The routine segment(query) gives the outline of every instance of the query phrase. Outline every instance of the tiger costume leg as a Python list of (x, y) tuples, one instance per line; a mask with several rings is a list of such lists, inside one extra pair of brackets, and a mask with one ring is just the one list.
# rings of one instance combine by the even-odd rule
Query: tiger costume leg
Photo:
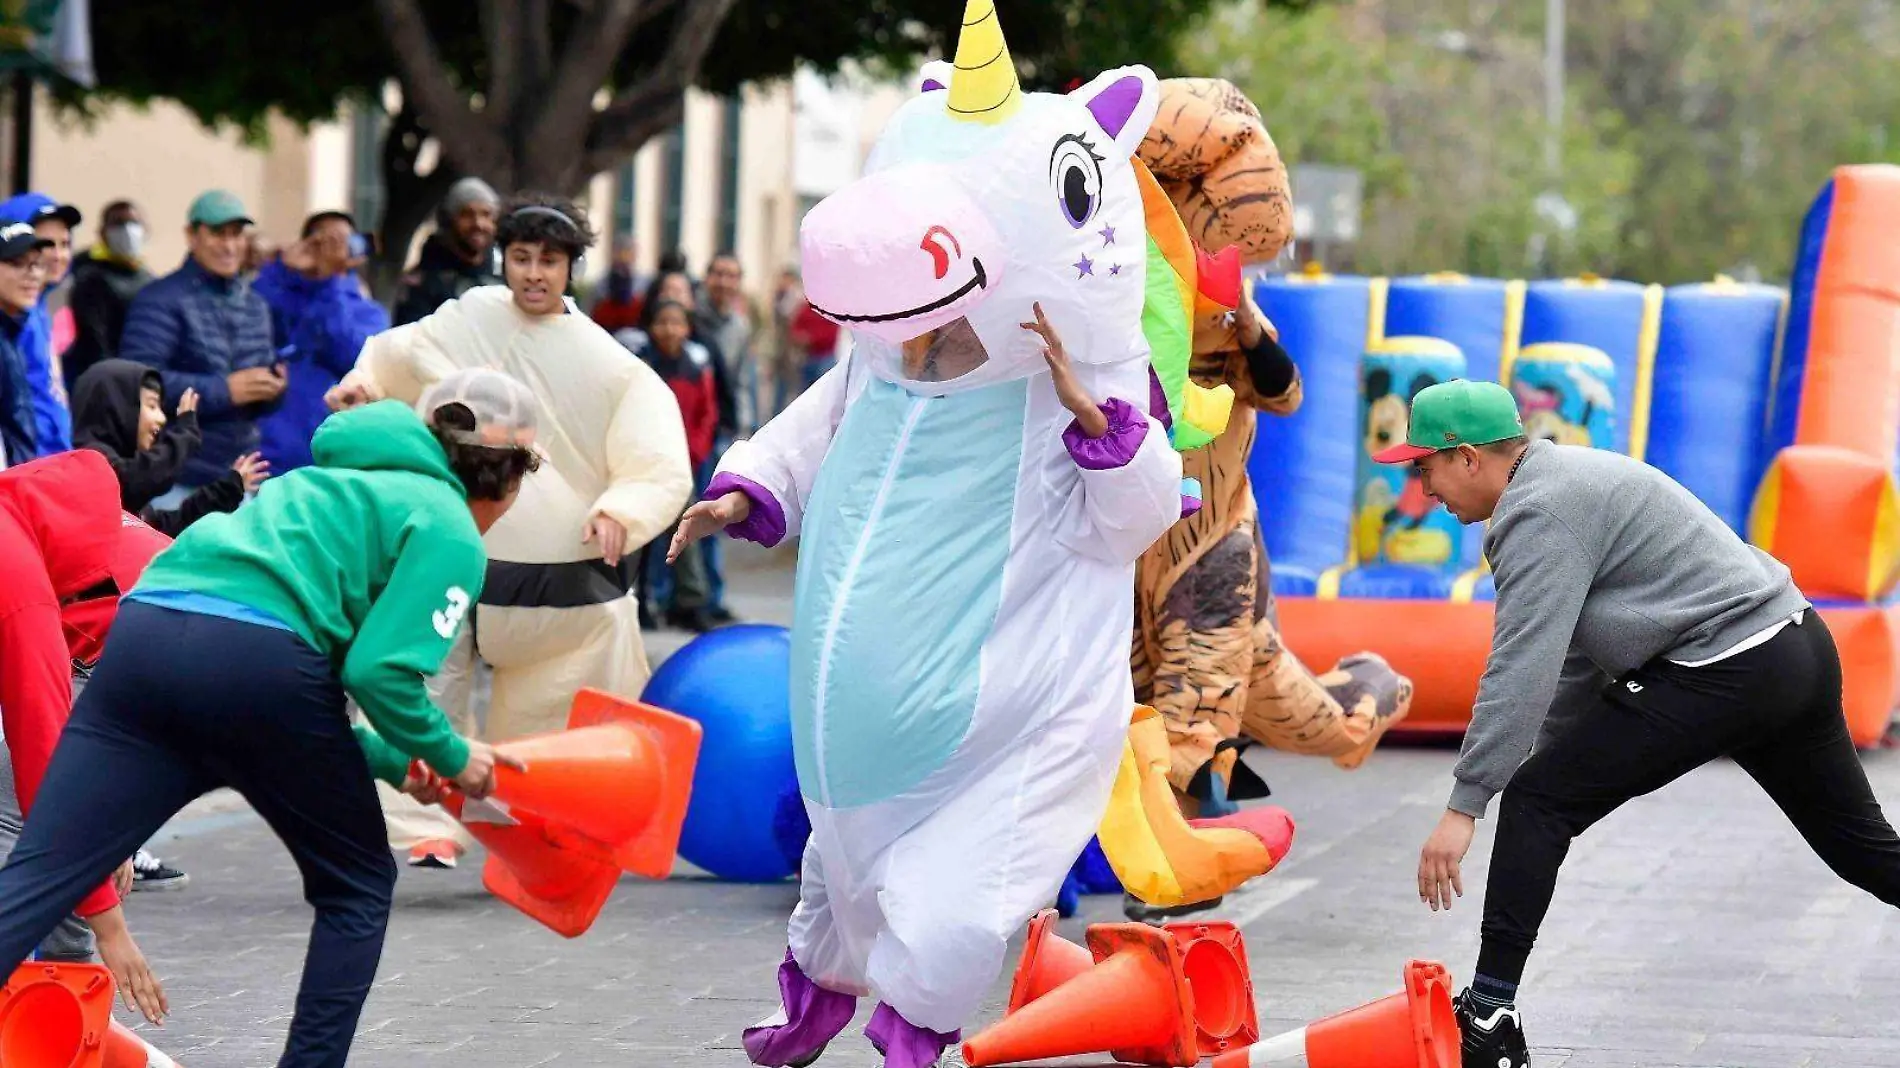
[(1171, 748), (1170, 777), (1188, 815), (1196, 815), (1211, 783), (1203, 777), (1217, 773), (1225, 781), (1231, 773), (1235, 753), (1221, 745), (1239, 735), (1253, 665), (1258, 561), (1251, 524), (1235, 528), (1202, 552), (1170, 569), (1167, 555), (1151, 552), (1138, 565), (1137, 599), (1138, 637), (1134, 664), (1137, 700), (1159, 710), (1166, 724)]

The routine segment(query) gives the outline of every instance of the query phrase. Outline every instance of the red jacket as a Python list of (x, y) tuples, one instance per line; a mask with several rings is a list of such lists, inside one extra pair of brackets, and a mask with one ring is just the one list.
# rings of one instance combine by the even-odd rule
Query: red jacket
[(614, 300), (611, 296), (603, 296), (593, 307), (591, 318), (610, 334), (626, 329), (639, 327), (644, 302), (640, 295), (636, 294), (625, 301)]
[(661, 353), (657, 345), (650, 340), (641, 348), (640, 357), (652, 367), (675, 394), (684, 423), (691, 467), (695, 470), (709, 457), (715, 444), (720, 418), (717, 386), (710, 352), (703, 345), (689, 340), (679, 356), (669, 357)]
[[(0, 719), (11, 756), (21, 811), (29, 815), (72, 704), (72, 660), (95, 656), (117, 606), (117, 592), (130, 587), (144, 563), (167, 541), (121, 509), (117, 479), (104, 457), (90, 449), (55, 455), (0, 472)], [(119, 900), (109, 881), (89, 895), (76, 911), (84, 918), (116, 906)], [(83, 592), (98, 595), (63, 607)]]

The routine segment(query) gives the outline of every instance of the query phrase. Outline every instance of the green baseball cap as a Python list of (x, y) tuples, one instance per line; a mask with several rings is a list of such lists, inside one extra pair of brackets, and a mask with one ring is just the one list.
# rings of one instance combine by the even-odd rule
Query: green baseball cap
[(1372, 458), (1383, 465), (1410, 462), (1433, 453), (1467, 444), (1477, 446), (1525, 435), (1516, 402), (1509, 391), (1495, 382), (1456, 379), (1423, 388), (1412, 400), (1406, 442), (1381, 451)]
[(188, 213), (188, 225), (202, 225), (210, 227), (218, 227), (237, 221), (253, 223), (242, 202), (236, 195), (224, 190), (214, 189), (202, 193), (191, 203)]

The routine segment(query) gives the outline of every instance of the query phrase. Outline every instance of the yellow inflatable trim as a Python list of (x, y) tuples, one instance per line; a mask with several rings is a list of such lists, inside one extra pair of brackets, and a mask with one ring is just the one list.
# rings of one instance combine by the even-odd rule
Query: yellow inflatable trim
[(1104, 854), (1125, 889), (1149, 905), (1169, 907), (1212, 900), (1269, 871), (1278, 863), (1261, 839), (1239, 828), (1193, 828), (1182, 815), (1168, 778), (1169, 749), (1163, 721), (1153, 707), (1136, 706), (1109, 805), (1097, 833)]
[(1233, 389), (1225, 383), (1211, 389), (1199, 385), (1189, 380), (1184, 389), (1182, 417), (1183, 421), (1215, 437), (1220, 436), (1227, 428), (1235, 399)]

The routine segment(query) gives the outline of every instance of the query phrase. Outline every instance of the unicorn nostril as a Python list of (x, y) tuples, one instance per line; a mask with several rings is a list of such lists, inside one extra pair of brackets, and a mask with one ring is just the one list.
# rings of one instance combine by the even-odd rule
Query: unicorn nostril
[(939, 281), (948, 274), (952, 253), (960, 259), (962, 254), (960, 244), (954, 234), (942, 225), (933, 225), (924, 234), (919, 247), (932, 256), (935, 276)]

